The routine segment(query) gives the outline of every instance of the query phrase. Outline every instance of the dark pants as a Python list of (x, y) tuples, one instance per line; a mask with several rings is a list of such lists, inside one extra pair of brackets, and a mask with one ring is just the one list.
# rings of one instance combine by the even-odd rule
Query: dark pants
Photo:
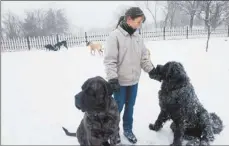
[(128, 86), (121, 86), (120, 90), (119, 91), (114, 93), (114, 98), (116, 101), (118, 105), (119, 113), (121, 113), (124, 105), (125, 103), (125, 106), (123, 118), (123, 127), (124, 131), (132, 131), (133, 119), (133, 114), (135, 102), (137, 94), (138, 84), (134, 84), (136, 85)]

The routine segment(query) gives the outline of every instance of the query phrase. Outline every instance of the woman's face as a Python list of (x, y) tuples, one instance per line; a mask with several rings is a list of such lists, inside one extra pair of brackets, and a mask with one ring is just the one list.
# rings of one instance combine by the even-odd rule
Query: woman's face
[(143, 16), (141, 16), (134, 19), (131, 19), (131, 17), (128, 17), (127, 20), (127, 24), (133, 28), (133, 29), (137, 29), (140, 28), (141, 25), (144, 19)]

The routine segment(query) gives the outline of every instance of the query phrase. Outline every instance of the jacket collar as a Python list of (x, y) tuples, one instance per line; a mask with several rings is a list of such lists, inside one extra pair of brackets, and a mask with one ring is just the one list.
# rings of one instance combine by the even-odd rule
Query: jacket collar
[[(128, 36), (129, 35), (130, 37), (129, 33), (125, 31), (122, 27), (118, 26), (118, 30), (126, 36)], [(137, 31), (133, 33), (133, 36), (137, 36), (138, 34), (137, 35), (138, 32)]]

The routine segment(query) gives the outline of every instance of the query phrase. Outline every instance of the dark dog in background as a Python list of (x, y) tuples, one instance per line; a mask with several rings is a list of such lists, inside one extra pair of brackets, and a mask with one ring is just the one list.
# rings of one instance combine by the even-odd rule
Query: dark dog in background
[(159, 103), (161, 111), (160, 112), (157, 119), (154, 124), (150, 124), (149, 127), (151, 130), (158, 131), (162, 128), (164, 123), (168, 120), (172, 119), (173, 122), (170, 126), (174, 134), (174, 137), (172, 145), (182, 145), (183, 138), (190, 141), (186, 145), (209, 145), (214, 139), (214, 134), (219, 134), (223, 129), (223, 123), (221, 119), (214, 113), (209, 113), (203, 106), (198, 99), (190, 80), (186, 73), (182, 64), (178, 62), (172, 61), (174, 62), (169, 62), (164, 65), (159, 65), (149, 74), (151, 78), (162, 82), (161, 89), (159, 92)]
[(57, 50), (53, 45), (49, 44), (47, 44), (46, 46), (45, 44), (45, 48), (50, 51), (57, 51)]
[(50, 51), (50, 50), (55, 51), (61, 50), (60, 49), (60, 47), (63, 46), (67, 49), (68, 49), (67, 42), (66, 41), (62, 41), (57, 43), (54, 45), (54, 46), (50, 44), (45, 45), (45, 48)]
[(67, 50), (68, 48), (66, 40), (64, 41), (62, 41), (55, 44), (54, 47), (58, 49), (59, 51), (60, 49), (61, 48), (59, 47), (64, 46)]
[[(106, 145), (115, 145), (119, 142), (116, 141), (119, 131), (119, 126), (120, 118), (118, 108), (116, 101), (112, 97), (112, 90), (108, 82), (98, 75), (97, 77), (89, 78), (82, 86), (82, 91), (75, 95), (75, 105), (77, 109), (79, 109), (83, 112), (85, 112), (84, 116), (78, 128), (76, 133), (70, 133), (67, 129), (63, 128), (67, 136), (76, 136), (80, 145), (93, 145), (97, 146)], [(110, 143), (108, 142), (110, 139)]]

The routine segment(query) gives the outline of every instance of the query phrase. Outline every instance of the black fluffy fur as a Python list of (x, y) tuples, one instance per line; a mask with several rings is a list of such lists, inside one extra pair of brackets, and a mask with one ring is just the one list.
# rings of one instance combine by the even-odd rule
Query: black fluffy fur
[(182, 64), (178, 62), (172, 61), (162, 65), (158, 65), (150, 74), (151, 78), (162, 82), (161, 89), (159, 92), (159, 103), (161, 111), (160, 112), (157, 119), (154, 124), (150, 124), (149, 127), (152, 130), (157, 131), (161, 129), (166, 121), (171, 119), (173, 121), (170, 127), (174, 133), (174, 137), (172, 145), (181, 145), (183, 140), (183, 139), (190, 140), (186, 145), (209, 145), (214, 139), (214, 134), (219, 134), (223, 129), (223, 123), (219, 116), (214, 113), (209, 113), (203, 106), (198, 99), (194, 89), (186, 72)]
[[(119, 131), (119, 127), (120, 117), (117, 104), (115, 100), (112, 97), (113, 92), (108, 82), (98, 75), (97, 77), (90, 78), (86, 80), (82, 86), (82, 91), (75, 95), (75, 107), (85, 113), (83, 118), (78, 128), (76, 133), (67, 132), (69, 131), (66, 128), (62, 127), (66, 135), (71, 136), (76, 136), (80, 145), (85, 146), (85, 145), (90, 146), (90, 145), (103, 146), (115, 145), (117, 143), (117, 139)], [(110, 140), (110, 143), (107, 141)]]

